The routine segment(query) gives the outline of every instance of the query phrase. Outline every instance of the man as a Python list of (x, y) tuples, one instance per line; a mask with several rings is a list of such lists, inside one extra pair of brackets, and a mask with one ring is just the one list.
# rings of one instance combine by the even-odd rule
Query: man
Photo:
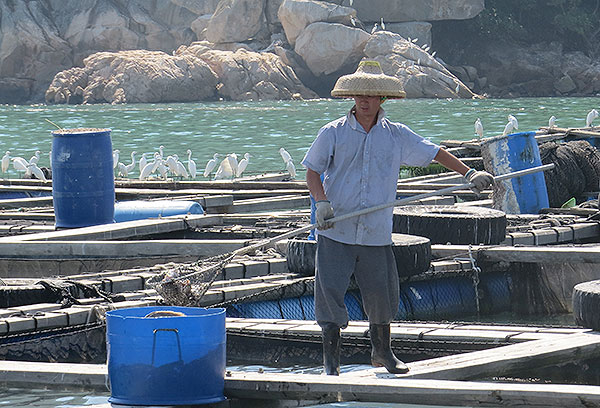
[(390, 341), (390, 323), (397, 313), (399, 305), (399, 280), (391, 245), (393, 207), (331, 224), (327, 222), (328, 218), (395, 201), (400, 165), (426, 166), (433, 160), (466, 177), (478, 191), (488, 187), (494, 179), (489, 173), (470, 169), (458, 159), (438, 146), (414, 133), (405, 125), (387, 120), (381, 105), (387, 98), (402, 98), (406, 95), (398, 78), (384, 75), (377, 61), (362, 61), (355, 73), (340, 77), (331, 93), (335, 97), (353, 97), (356, 104), (347, 115), (326, 125), (321, 129), (302, 162), (307, 169), (306, 179), (311, 194), (316, 202), (317, 238), (315, 297), (316, 320), (322, 329), (324, 370), (329, 375), (339, 375), (340, 329), (348, 325), (348, 316), (343, 299), (353, 273), (361, 293), (364, 309), (369, 320), (372, 349), (371, 362), (373, 366), (384, 367), (391, 373), (406, 373), (409, 368), (392, 353)]

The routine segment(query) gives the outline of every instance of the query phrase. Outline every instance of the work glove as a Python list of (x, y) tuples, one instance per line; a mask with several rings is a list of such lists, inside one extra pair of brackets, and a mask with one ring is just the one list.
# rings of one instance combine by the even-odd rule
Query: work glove
[(317, 223), (317, 228), (321, 230), (325, 230), (333, 227), (333, 223), (325, 221), (328, 219), (334, 217), (334, 213), (330, 201), (326, 200), (320, 200), (315, 203), (316, 209), (315, 215)]
[(471, 189), (478, 194), (483, 190), (487, 188), (492, 184), (494, 180), (492, 175), (487, 172), (483, 171), (478, 171), (472, 168), (471, 168), (464, 176), (467, 181), (473, 184)]

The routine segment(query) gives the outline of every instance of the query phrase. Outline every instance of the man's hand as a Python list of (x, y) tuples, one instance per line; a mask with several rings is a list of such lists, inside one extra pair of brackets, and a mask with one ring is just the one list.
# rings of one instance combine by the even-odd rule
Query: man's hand
[(470, 169), (464, 176), (467, 181), (473, 184), (472, 190), (478, 194), (483, 190), (489, 187), (494, 181), (493, 176), (487, 172), (483, 171), (478, 171), (474, 169)]
[(317, 224), (317, 228), (321, 230), (325, 230), (333, 227), (333, 223), (325, 221), (328, 219), (334, 217), (334, 213), (331, 204), (328, 200), (320, 200), (315, 203), (316, 207), (316, 211), (315, 213)]

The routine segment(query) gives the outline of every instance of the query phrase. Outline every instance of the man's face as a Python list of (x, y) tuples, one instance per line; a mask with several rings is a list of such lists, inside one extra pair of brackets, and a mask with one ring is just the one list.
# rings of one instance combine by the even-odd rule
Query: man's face
[(377, 115), (380, 108), (382, 102), (380, 96), (354, 96), (357, 114), (361, 116), (369, 116), (371, 117)]

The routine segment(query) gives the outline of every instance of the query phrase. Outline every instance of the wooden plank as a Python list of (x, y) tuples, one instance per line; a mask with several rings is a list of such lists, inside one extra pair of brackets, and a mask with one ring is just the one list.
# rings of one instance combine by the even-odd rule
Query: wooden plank
[(4, 237), (0, 238), (0, 243), (5, 242), (11, 242), (15, 240), (21, 241), (76, 240), (110, 240), (127, 238), (184, 230), (190, 227), (195, 227), (222, 224), (222, 218), (218, 215), (182, 215), (154, 219), (150, 219), (108, 224), (43, 233), (25, 235), (13, 237)]
[(600, 357), (600, 333), (590, 331), (581, 333), (564, 335), (551, 339), (537, 340), (491, 349), (421, 361), (410, 364), (410, 371), (402, 376), (406, 378), (419, 378), (453, 380), (464, 380), (476, 378), (484, 378), (514, 374), (522, 370), (534, 367), (543, 367), (571, 361)]
[[(497, 262), (501, 261), (512, 262), (555, 263), (600, 263), (600, 246), (537, 247), (525, 247), (498, 246), (494, 247), (472, 247), (471, 250), (477, 261)], [(444, 245), (434, 244), (432, 247), (432, 255), (436, 258), (445, 258), (455, 256), (463, 256), (469, 252), (469, 247), (466, 245)]]
[(0, 200), (0, 209), (28, 208), (31, 207), (52, 207), (53, 203), (52, 196), (48, 197), (36, 197), (26, 198), (10, 199)]
[(16, 240), (12, 241), (4, 240), (0, 242), (0, 257), (5, 258), (17, 257), (21, 259), (25, 258), (58, 259), (81, 258), (100, 258), (104, 257), (115, 258), (155, 256), (160, 255), (165, 256), (176, 255), (183, 256), (190, 255), (201, 257), (216, 255), (233, 251), (247, 245), (251, 240), (210, 240), (176, 239), (174, 240), (138, 240), (116, 241), (93, 241), (89, 240), (71, 241), (22, 241)]

